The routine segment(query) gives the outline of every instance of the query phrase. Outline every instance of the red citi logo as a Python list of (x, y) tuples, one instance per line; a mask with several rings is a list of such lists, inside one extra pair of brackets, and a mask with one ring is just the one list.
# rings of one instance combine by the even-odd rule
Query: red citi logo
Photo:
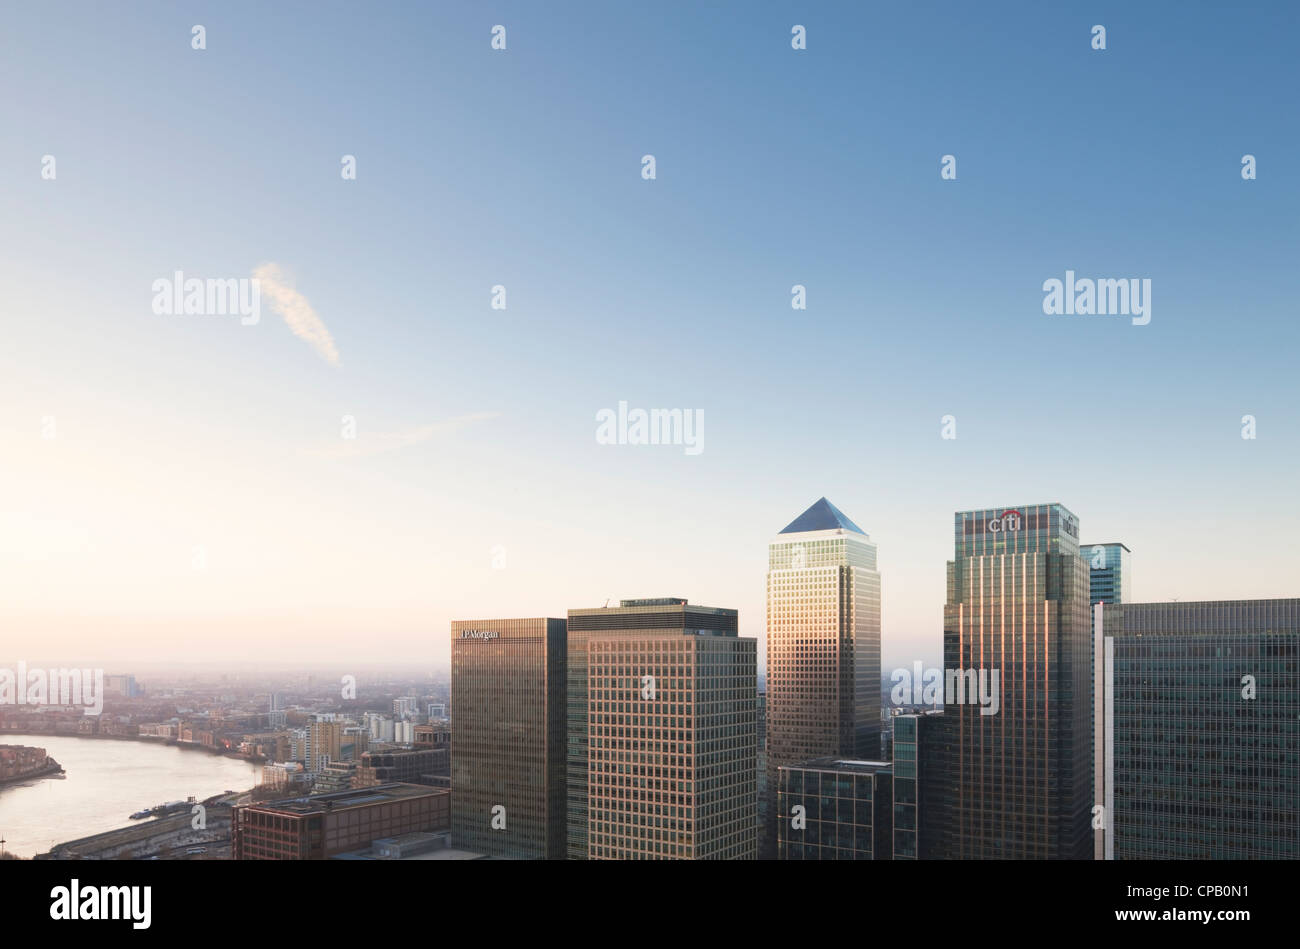
[(1017, 510), (1006, 510), (999, 516), (989, 520), (987, 526), (989, 532), (996, 533), (1020, 531), (1023, 516)]

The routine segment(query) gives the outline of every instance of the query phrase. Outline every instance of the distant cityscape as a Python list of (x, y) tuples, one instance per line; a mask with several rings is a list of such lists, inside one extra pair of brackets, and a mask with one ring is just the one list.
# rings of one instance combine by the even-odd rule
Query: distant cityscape
[(48, 754), (39, 737), (116, 740), (189, 749), (260, 765), (257, 784), (195, 799), (142, 802), (118, 827), (22, 855), (49, 858), (462, 860), (467, 859), (895, 859), (1295, 859), (1300, 852), (1300, 599), (1144, 603), (1134, 600), (1133, 552), (1122, 542), (1082, 543), (1080, 517), (1058, 502), (957, 511), (943, 614), (943, 668), (881, 669), (881, 583), (877, 546), (859, 525), (822, 497), (775, 535), (768, 547), (765, 682), (758, 675), (758, 640), (738, 635), (738, 611), (665, 595), (568, 610), (567, 616), (453, 620), (450, 675), (365, 680), (321, 674), (209, 676), (202, 682), (105, 674), (100, 712), (73, 704), (0, 704), (0, 734), (25, 741), (0, 745), (0, 796), (26, 782), (88, 779)]

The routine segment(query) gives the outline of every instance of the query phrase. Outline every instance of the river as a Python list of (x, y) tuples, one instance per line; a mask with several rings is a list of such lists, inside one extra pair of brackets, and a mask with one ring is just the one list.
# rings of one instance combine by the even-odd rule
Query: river
[(141, 809), (194, 796), (197, 801), (228, 790), (242, 792), (257, 784), (262, 766), (247, 761), (151, 743), (48, 735), (19, 735), (1, 733), (0, 743), (42, 747), (65, 768), (66, 777), (47, 777), (0, 787), (0, 832), (6, 851), (26, 858), (51, 849), (52, 845), (130, 825), (129, 815)]

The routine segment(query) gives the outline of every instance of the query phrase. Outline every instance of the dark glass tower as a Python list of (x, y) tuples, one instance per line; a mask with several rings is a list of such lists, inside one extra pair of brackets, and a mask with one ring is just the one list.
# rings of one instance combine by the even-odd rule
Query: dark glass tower
[(979, 704), (946, 700), (944, 717), (948, 811), (941, 856), (958, 859), (1087, 859), (1092, 851), (1090, 828), (1092, 695), (1088, 564), (1079, 554), (1077, 517), (1058, 503), (959, 512), (955, 516), (955, 559), (948, 564), (948, 596), (944, 611), (944, 674), (974, 670), (976, 675), (998, 672), (1000, 697), (998, 713), (985, 715)]
[(458, 846), (487, 855), (524, 859), (563, 859), (565, 839), (565, 621), (558, 618), (453, 621), (451, 625), (452, 837)]
[(1119, 859), (1300, 859), (1300, 599), (1262, 600), (1122, 604), (1104, 609), (1103, 630), (1109, 648), (1112, 744), (1106, 757), (1112, 771), (1113, 857)]

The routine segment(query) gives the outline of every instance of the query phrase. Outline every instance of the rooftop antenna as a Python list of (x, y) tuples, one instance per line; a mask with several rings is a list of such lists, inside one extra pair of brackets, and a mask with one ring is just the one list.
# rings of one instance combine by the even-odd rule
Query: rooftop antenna
[(610, 598), (607, 598), (603, 607), (601, 608), (608, 608), (610, 600)]

